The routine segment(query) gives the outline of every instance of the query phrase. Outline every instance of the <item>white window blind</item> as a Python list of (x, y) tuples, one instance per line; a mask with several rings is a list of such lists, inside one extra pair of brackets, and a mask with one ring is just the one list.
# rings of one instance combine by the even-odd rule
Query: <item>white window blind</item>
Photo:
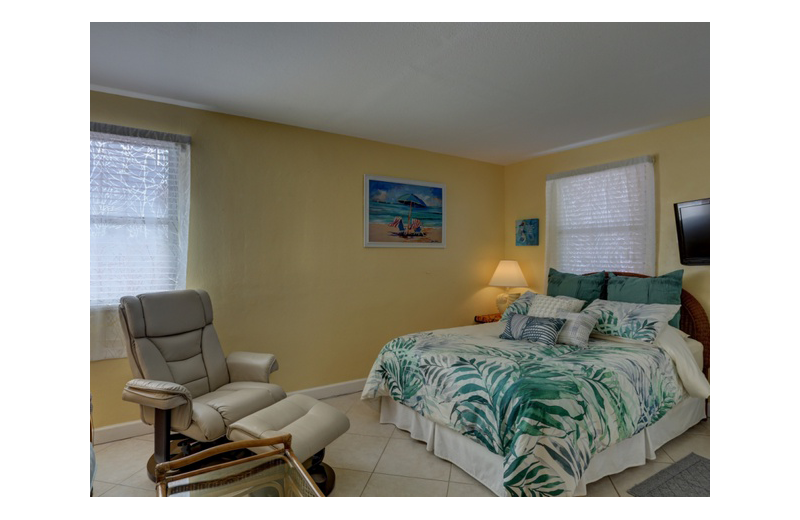
[(120, 296), (185, 288), (188, 238), (190, 165), (190, 139), (184, 136), (92, 123), (90, 134), (90, 306), (93, 359), (125, 356), (124, 342), (116, 315)]
[(653, 157), (647, 156), (548, 176), (546, 182), (546, 269), (554, 268), (560, 271), (579, 274), (608, 270), (654, 275), (656, 255), (654, 172)]

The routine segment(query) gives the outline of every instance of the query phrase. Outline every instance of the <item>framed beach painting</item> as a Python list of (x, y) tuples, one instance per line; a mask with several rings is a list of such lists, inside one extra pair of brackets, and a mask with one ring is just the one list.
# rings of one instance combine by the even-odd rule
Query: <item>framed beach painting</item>
[(365, 175), (364, 184), (364, 247), (391, 247), (444, 248), (446, 244), (446, 185), (421, 181), (370, 175)]

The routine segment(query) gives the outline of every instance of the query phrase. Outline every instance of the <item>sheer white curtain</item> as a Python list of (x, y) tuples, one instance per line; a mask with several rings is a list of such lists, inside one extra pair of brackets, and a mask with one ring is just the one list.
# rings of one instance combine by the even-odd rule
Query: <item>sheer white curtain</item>
[(548, 176), (546, 182), (546, 272), (551, 267), (563, 272), (580, 274), (605, 270), (623, 271), (651, 275), (655, 274), (656, 255), (654, 157), (647, 156)]
[(184, 136), (92, 123), (90, 134), (90, 336), (92, 360), (126, 357), (125, 344), (117, 310), (120, 296), (185, 288), (188, 238), (190, 163), (190, 138)]

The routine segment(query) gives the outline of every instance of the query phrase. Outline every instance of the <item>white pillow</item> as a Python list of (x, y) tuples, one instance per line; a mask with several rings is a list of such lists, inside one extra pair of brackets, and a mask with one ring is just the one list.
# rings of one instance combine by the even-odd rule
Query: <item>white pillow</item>
[(558, 317), (558, 313), (578, 313), (583, 307), (585, 301), (579, 299), (566, 296), (551, 296), (536, 294), (528, 310), (527, 315), (537, 317)]

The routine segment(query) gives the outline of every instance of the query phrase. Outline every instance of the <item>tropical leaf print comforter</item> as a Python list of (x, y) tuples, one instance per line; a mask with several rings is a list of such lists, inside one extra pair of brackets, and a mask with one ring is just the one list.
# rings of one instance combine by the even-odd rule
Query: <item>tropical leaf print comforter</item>
[(662, 349), (593, 340), (586, 349), (558, 344), (550, 347), (535, 343), (459, 334), (437, 334), (426, 332), (396, 338), (384, 346), (373, 366), (362, 394), (363, 399), (388, 396), (432, 421), (455, 430), (504, 458), (504, 487), (511, 496), (541, 496), (572, 495), (593, 454), (637, 433), (655, 422), (683, 398), (684, 390), (677, 378), (671, 360)]

